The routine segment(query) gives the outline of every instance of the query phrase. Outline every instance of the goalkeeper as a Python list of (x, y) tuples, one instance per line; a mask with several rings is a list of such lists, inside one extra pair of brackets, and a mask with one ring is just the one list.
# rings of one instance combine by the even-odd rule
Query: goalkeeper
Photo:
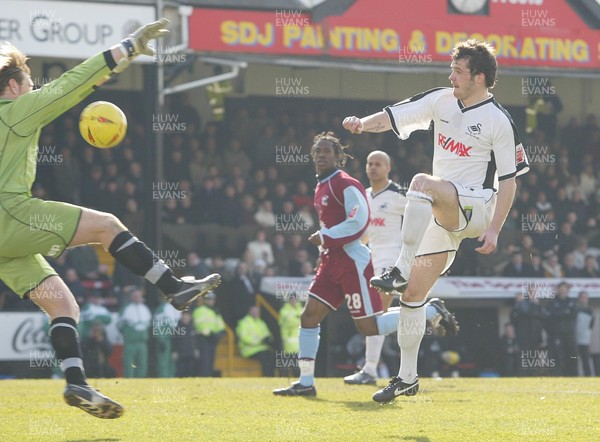
[(26, 56), (8, 42), (0, 46), (0, 232), (0, 278), (19, 296), (30, 299), (48, 314), (51, 322), (49, 332), (52, 344), (67, 382), (64, 394), (65, 401), (99, 418), (119, 418), (123, 413), (123, 407), (95, 390), (87, 384), (76, 326), (79, 319), (79, 308), (72, 294), (64, 282), (47, 262), (43, 256), (58, 257), (66, 248), (95, 243), (101, 244), (116, 260), (160, 289), (177, 309), (183, 310), (199, 296), (205, 295), (220, 282), (220, 275), (214, 274), (200, 280), (189, 278), (176, 278), (170, 268), (161, 260), (156, 260), (151, 250), (137, 238), (113, 215), (69, 204), (32, 198), (31, 187), (35, 179), (39, 136), (43, 127), (88, 96), (114, 73), (122, 72), (136, 56), (155, 54), (148, 41), (166, 35), (168, 21), (164, 18), (140, 28), (119, 44), (90, 58), (39, 89), (34, 91)]

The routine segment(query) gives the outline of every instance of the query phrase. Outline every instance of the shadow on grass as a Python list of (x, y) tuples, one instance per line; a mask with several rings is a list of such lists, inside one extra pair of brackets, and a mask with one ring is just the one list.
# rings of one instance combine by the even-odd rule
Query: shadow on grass
[(98, 439), (70, 439), (64, 442), (117, 442), (122, 441), (122, 439), (110, 438), (102, 438)]
[(397, 436), (387, 437), (389, 438), (393, 438), (396, 440), (406, 441), (419, 442), (431, 442), (431, 441), (428, 437), (420, 436), (405, 436), (399, 439), (398, 440)]
[(328, 403), (332, 404), (336, 404), (344, 406), (349, 409), (355, 411), (380, 411), (382, 407), (387, 407), (393, 405), (393, 403), (387, 404), (380, 404), (373, 401), (367, 401), (369, 400), (361, 401), (335, 400), (324, 399), (319, 397), (315, 398), (309, 398), (316, 402)]
[[(350, 400), (333, 400), (324, 398), (321, 396), (298, 396), (294, 398), (301, 398), (309, 402), (336, 404), (347, 408), (354, 411), (379, 411), (383, 408), (392, 407), (401, 408), (433, 403), (434, 401), (430, 395), (422, 395), (420, 394), (413, 397), (400, 397), (389, 403), (381, 404), (368, 399), (358, 401)], [(469, 399), (454, 398), (452, 399), (438, 399), (434, 402), (442, 403), (466, 403), (473, 402)]]
[[(378, 411), (383, 408), (392, 407), (400, 408), (409, 407), (413, 407), (417, 405), (430, 404), (434, 402), (431, 397), (423, 395), (419, 395), (415, 397), (405, 398), (399, 398), (389, 403), (382, 404), (369, 400), (360, 401), (344, 400), (331, 400), (320, 397), (316, 397), (306, 398), (312, 401), (342, 405), (354, 411)], [(465, 399), (457, 398), (453, 399), (437, 400), (438, 403), (467, 403), (472, 401), (469, 399)]]

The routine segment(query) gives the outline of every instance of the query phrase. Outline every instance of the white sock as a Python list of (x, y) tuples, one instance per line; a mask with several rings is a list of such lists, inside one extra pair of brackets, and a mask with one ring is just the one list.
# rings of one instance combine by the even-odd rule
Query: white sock
[(394, 266), (401, 270), (403, 277), (408, 280), (410, 276), (412, 264), (421, 242), (429, 224), (432, 214), (432, 200), (430, 196), (422, 192), (409, 190), (406, 195), (408, 199), (401, 233), (402, 247), (400, 255)]
[(307, 359), (299, 358), (298, 363), (300, 370), (300, 376), (299, 381), (301, 385), (306, 386), (310, 386), (314, 384), (314, 379), (315, 359)]
[(377, 377), (377, 367), (379, 363), (380, 357), (381, 352), (385, 338), (385, 336), (381, 335), (375, 335), (373, 336), (367, 336), (366, 339), (365, 364), (364, 363), (363, 371), (372, 376)]
[[(405, 382), (410, 383), (414, 382), (417, 375), (417, 364), (420, 344), (425, 331), (426, 323), (426, 312), (425, 306), (415, 308), (402, 307), (400, 311), (397, 337), (401, 352), (401, 363), (398, 376)], [(422, 302), (405, 302), (410, 306), (418, 306)]]

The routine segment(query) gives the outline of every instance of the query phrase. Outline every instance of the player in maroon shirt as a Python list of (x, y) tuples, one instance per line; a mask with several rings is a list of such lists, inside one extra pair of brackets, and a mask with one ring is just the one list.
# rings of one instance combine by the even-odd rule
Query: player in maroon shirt
[(336, 310), (345, 301), (359, 331), (365, 335), (389, 334), (396, 330), (399, 316), (398, 309), (392, 309), (384, 314), (379, 293), (368, 285), (373, 272), (369, 248), (360, 241), (367, 228), (370, 214), (365, 190), (361, 183), (340, 169), (346, 161), (345, 147), (331, 132), (316, 135), (311, 151), (316, 170), (318, 183), (315, 192), (314, 204), (318, 214), (321, 228), (309, 237), (309, 241), (320, 248), (320, 263), (315, 276), (309, 288), (309, 298), (301, 317), (301, 326), (299, 338), (299, 354), (300, 380), (287, 388), (274, 390), (274, 395), (291, 396), (315, 396), (314, 377), (315, 357), (318, 349), (320, 324), (331, 310)]

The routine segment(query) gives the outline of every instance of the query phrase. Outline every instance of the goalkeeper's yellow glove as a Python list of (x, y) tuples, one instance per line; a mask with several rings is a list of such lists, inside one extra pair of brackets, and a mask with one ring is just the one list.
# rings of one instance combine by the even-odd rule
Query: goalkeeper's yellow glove
[(127, 38), (120, 42), (125, 50), (129, 59), (141, 54), (151, 56), (155, 55), (156, 51), (149, 43), (153, 39), (165, 37), (169, 32), (166, 28), (170, 21), (165, 18), (161, 18), (160, 20), (144, 25), (135, 31)]

